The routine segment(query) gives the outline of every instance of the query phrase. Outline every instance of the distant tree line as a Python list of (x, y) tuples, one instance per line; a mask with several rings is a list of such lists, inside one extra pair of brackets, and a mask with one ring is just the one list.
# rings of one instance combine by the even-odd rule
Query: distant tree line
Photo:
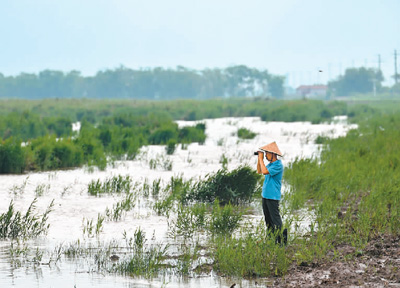
[(381, 86), (384, 79), (382, 72), (376, 69), (370, 68), (361, 67), (359, 68), (352, 68), (346, 69), (344, 75), (339, 76), (337, 79), (328, 83), (328, 93), (332, 96), (348, 96), (356, 93), (361, 94), (371, 93), (375, 90), (376, 93), (383, 92), (390, 92), (395, 90), (391, 89)]
[(204, 99), (220, 97), (270, 96), (276, 98), (282, 98), (284, 94), (283, 82), (285, 77), (270, 74), (265, 70), (260, 70), (241, 65), (221, 69), (217, 68), (213, 69), (194, 70), (179, 66), (175, 69), (154, 68), (135, 70), (123, 67), (112, 70), (99, 71), (95, 76), (82, 76), (79, 71), (64, 72), (51, 70), (45, 70), (37, 74), (23, 73), (17, 76), (5, 76), (0, 73), (0, 98), (19, 98), (30, 99), (53, 98), (111, 98), (158, 99), (162, 100), (175, 99)]

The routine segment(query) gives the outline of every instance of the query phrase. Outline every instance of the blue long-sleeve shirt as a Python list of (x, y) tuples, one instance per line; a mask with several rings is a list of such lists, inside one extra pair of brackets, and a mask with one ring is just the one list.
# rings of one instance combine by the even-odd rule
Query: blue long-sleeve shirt
[(268, 164), (266, 167), (270, 173), (265, 175), (265, 179), (263, 184), (262, 193), (262, 197), (268, 199), (276, 200), (280, 200), (281, 198), (281, 186), (283, 174), (283, 170), (284, 170), (281, 160), (277, 160)]

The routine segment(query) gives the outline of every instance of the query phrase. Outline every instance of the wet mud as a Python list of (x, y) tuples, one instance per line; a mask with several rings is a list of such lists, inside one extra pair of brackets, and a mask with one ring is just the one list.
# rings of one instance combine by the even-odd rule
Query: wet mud
[(363, 250), (357, 250), (353, 247), (349, 245), (342, 245), (335, 247), (336, 257), (334, 251), (330, 251), (324, 261), (312, 263), (294, 263), (290, 268), (285, 276), (273, 279), (270, 287), (400, 287), (400, 236), (383, 235), (371, 240)]

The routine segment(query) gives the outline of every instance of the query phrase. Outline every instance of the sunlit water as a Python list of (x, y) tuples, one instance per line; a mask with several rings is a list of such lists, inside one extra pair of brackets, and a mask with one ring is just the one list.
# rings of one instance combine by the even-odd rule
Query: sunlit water
[[(107, 195), (100, 197), (90, 196), (87, 191), (88, 184), (93, 180), (109, 178), (116, 175), (130, 176), (137, 185), (142, 185), (145, 180), (150, 184), (156, 179), (162, 179), (162, 184), (166, 185), (173, 176), (182, 176), (186, 179), (203, 177), (208, 173), (216, 171), (222, 167), (221, 160), (222, 155), (227, 156), (229, 170), (245, 164), (255, 168), (257, 159), (253, 154), (258, 148), (275, 140), (284, 155), (282, 161), (285, 166), (297, 157), (310, 157), (318, 154), (318, 147), (315, 143), (315, 138), (319, 135), (337, 137), (345, 135), (347, 131), (355, 126), (347, 125), (344, 118), (338, 118), (333, 123), (313, 125), (307, 122), (288, 123), (278, 122), (262, 122), (257, 116), (244, 118), (232, 118), (210, 119), (199, 121), (206, 124), (207, 141), (203, 145), (191, 144), (183, 148), (179, 145), (173, 155), (166, 155), (164, 146), (148, 146), (143, 148), (135, 161), (118, 161), (104, 171), (92, 170), (87, 168), (20, 175), (0, 175), (0, 195), (2, 200), (0, 204), (0, 213), (5, 213), (12, 199), (17, 211), (25, 212), (40, 190), (37, 203), (37, 213), (42, 213), (54, 198), (54, 211), (50, 213), (49, 219), (50, 227), (47, 236), (30, 242), (35, 251), (37, 246), (44, 254), (40, 265), (13, 262), (9, 252), (11, 241), (0, 241), (0, 287), (183, 287), (214, 287), (229, 286), (238, 281), (216, 276), (212, 273), (206, 277), (180, 279), (176, 277), (149, 280), (92, 272), (91, 267), (93, 260), (89, 258), (78, 261), (73, 261), (63, 257), (55, 264), (45, 264), (55, 257), (55, 248), (75, 243), (79, 238), (82, 243), (89, 243), (117, 241), (122, 242), (124, 230), (130, 237), (138, 227), (145, 231), (148, 242), (165, 244), (174, 242), (168, 236), (167, 217), (157, 216), (150, 206), (151, 199), (138, 199), (135, 208), (127, 213), (120, 222), (104, 222), (103, 229), (99, 237), (89, 238), (83, 235), (83, 221), (89, 219), (96, 220), (99, 213), (104, 214), (105, 210), (121, 199), (121, 195)], [(237, 130), (244, 127), (258, 134), (253, 140), (240, 140), (237, 136)], [(150, 169), (150, 159), (159, 160), (157, 169)], [(242, 287), (254, 286), (254, 281), (241, 280)], [(197, 122), (178, 121), (179, 126), (194, 125)], [(262, 219), (261, 207), (258, 207), (254, 219)], [(172, 163), (172, 170), (168, 171), (163, 167), (167, 163)]]

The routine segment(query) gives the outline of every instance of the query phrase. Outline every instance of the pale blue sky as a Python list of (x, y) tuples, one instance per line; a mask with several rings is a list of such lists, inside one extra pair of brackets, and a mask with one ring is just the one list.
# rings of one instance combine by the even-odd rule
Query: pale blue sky
[[(181, 0), (147, 0), (143, 1), (131, 0), (58, 0), (0, 0), (0, 34), (2, 38), (0, 49), (0, 73), (7, 75), (16, 75), (22, 72), (38, 72), (45, 69), (52, 69), (65, 71), (78, 70), (84, 75), (94, 75), (98, 70), (113, 69), (122, 65), (129, 68), (161, 67), (174, 68), (178, 65), (196, 69), (220, 67), (243, 64), (252, 67), (265, 69), (274, 74), (287, 75), (290, 85), (324, 83), (349, 67), (356, 66), (378, 67), (378, 54), (381, 54), (383, 72), (388, 84), (394, 83), (389, 77), (394, 74), (394, 49), (400, 54), (400, 0), (246, 0), (203, 0), (199, 1)], [(400, 55), (398, 67), (400, 71)], [(319, 68), (325, 72), (319, 73)]]

